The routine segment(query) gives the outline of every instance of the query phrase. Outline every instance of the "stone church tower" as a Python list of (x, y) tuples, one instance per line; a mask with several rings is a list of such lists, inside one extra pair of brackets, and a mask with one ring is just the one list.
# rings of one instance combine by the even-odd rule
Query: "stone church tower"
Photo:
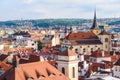
[(97, 34), (101, 33), (101, 29), (98, 27), (97, 22), (96, 13), (96, 9), (94, 12), (94, 18), (93, 23), (91, 28), (90, 28), (92, 32), (96, 35), (99, 35)]
[(111, 35), (104, 30), (104, 31), (101, 32), (98, 36), (101, 41), (103, 45), (103, 50), (106, 51), (111, 51), (112, 47), (111, 39)]
[(68, 77), (69, 77), (70, 80), (78, 80), (78, 61), (79, 63), (78, 59), (77, 54), (73, 52), (73, 51), (69, 49), (65, 49), (65, 50), (60, 53), (59, 53), (57, 62), (58, 64), (58, 70), (60, 71)]

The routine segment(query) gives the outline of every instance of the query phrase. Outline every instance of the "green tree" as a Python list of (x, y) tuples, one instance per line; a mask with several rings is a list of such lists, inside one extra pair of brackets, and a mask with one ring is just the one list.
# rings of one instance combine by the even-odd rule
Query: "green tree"
[(42, 42), (39, 40), (37, 41), (38, 45), (38, 50), (41, 50), (42, 48)]

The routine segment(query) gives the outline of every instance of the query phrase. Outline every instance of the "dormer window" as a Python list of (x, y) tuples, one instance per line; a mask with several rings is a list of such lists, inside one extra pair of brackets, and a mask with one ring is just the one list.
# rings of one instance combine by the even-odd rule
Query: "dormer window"
[(44, 75), (40, 75), (39, 78), (40, 79), (46, 77)]
[(56, 74), (52, 73), (48, 76), (56, 76), (54, 75)]
[(30, 77), (26, 80), (34, 80), (34, 78), (32, 77)]

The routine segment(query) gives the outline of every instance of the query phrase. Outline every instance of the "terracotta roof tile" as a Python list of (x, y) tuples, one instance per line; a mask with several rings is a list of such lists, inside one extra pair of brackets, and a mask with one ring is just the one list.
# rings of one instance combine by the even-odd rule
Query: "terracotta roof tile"
[(118, 61), (113, 65), (117, 65), (120, 66), (120, 59), (118, 59)]
[(8, 56), (9, 55), (1, 54), (0, 57), (0, 61), (1, 61), (5, 60)]
[(10, 69), (11, 68), (13, 67), (11, 65), (4, 62), (0, 62), (0, 70), (6, 71)]
[(79, 32), (77, 33), (72, 33), (67, 36), (66, 39), (70, 40), (74, 40), (87, 39), (98, 39), (98, 38), (94, 33), (90, 32)]
[[(108, 52), (101, 50), (98, 50), (94, 51), (91, 55), (91, 57), (97, 57), (95, 58), (100, 57), (110, 57), (110, 54)], [(104, 54), (104, 55), (101, 54), (105, 53)]]
[(103, 31), (98, 35), (111, 35), (105, 31)]
[[(32, 78), (34, 78), (34, 80), (69, 80), (69, 79), (54, 67), (48, 63), (46, 62), (35, 62), (33, 63), (21, 64), (20, 63), (19, 68), (13, 68), (0, 77), (0, 80), (7, 78), (5, 79), (7, 80), (25, 80), (31, 77)], [(43, 78), (40, 78), (40, 76), (43, 76)]]

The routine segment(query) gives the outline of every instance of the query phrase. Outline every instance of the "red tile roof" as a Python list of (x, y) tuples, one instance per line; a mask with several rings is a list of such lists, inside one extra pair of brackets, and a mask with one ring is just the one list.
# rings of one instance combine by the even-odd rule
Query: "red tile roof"
[(111, 35), (105, 31), (103, 31), (98, 35)]
[(120, 58), (114, 65), (120, 66)]
[(33, 62), (35, 63), (20, 64), (18, 68), (13, 68), (8, 71), (3, 75), (0, 77), (0, 80), (6, 79), (7, 80), (25, 80), (29, 78), (33, 78), (35, 80), (69, 80), (69, 79), (54, 67), (48, 63), (46, 62)]
[(10, 69), (11, 68), (13, 67), (11, 65), (4, 62), (0, 62), (0, 70), (6, 71)]
[[(109, 52), (104, 51), (102, 53), (102, 50), (98, 50), (94, 51), (91, 55), (91, 57), (97, 57), (95, 58), (99, 57), (110, 57), (110, 56)], [(104, 52), (104, 56), (101, 54)]]
[(74, 40), (87, 39), (98, 39), (98, 37), (92, 32), (80, 32), (76, 33), (72, 33), (67, 36), (66, 39), (70, 40)]
[(0, 57), (0, 61), (4, 61), (8, 56), (9, 55), (1, 54)]

